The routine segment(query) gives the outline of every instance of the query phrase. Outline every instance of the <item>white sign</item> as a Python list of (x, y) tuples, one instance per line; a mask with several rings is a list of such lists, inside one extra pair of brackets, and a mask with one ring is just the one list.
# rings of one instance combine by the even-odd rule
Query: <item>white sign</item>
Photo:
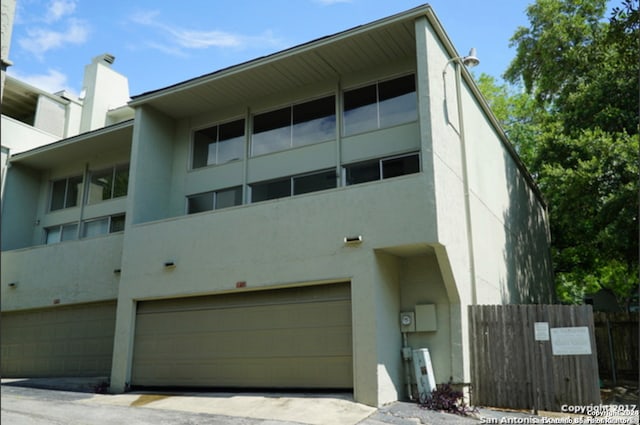
[(553, 355), (590, 355), (592, 352), (589, 331), (588, 327), (568, 327), (564, 328), (551, 328), (551, 337), (552, 351)]
[(549, 323), (547, 322), (535, 322), (534, 324), (535, 340), (538, 341), (548, 341), (549, 339)]

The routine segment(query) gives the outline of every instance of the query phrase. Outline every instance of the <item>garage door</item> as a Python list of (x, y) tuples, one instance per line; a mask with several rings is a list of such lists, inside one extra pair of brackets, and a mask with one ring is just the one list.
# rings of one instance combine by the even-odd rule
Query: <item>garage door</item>
[(223, 295), (144, 302), (138, 303), (132, 374), (132, 384), (142, 386), (172, 386), (282, 388), (353, 388), (350, 285), (345, 283)]
[(3, 313), (1, 319), (1, 372), (3, 377), (39, 377), (110, 376), (116, 313), (116, 302), (110, 302), (16, 312)]

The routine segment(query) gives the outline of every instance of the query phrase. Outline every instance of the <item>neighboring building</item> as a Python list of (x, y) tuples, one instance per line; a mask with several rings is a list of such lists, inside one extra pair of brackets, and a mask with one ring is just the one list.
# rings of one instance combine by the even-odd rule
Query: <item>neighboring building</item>
[(79, 97), (65, 91), (52, 94), (7, 75), (3, 83), (1, 127), (2, 155), (1, 168), (3, 183), (7, 157), (50, 144), (56, 141), (104, 127), (119, 122), (133, 118), (133, 110), (126, 104), (130, 100), (127, 78), (113, 70), (111, 66), (115, 59), (112, 55), (104, 54), (96, 57), (85, 67), (83, 89)]
[[(437, 382), (469, 382), (468, 304), (552, 303), (553, 294), (546, 206), (429, 5), (133, 98), (136, 119), (65, 138), (60, 142), (11, 156), (3, 203), (2, 244), (2, 376), (110, 375), (111, 392), (121, 392), (132, 386), (165, 386), (353, 389), (355, 401), (375, 406), (406, 397), (402, 353), (404, 331), (412, 348), (429, 348)], [(400, 313), (415, 312), (415, 323), (401, 326)]]

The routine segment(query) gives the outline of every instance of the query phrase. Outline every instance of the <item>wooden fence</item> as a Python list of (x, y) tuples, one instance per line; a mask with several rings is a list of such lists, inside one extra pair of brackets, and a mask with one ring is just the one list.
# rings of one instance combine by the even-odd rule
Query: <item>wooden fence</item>
[(598, 355), (598, 362), (600, 379), (605, 380), (615, 385), (620, 381), (629, 381), (637, 383), (639, 374), (639, 340), (638, 313), (622, 313), (594, 312), (595, 337)]
[[(535, 305), (499, 305), (495, 306), (469, 306), (471, 365), (471, 401), (472, 405), (520, 409), (559, 411), (562, 405), (584, 405), (600, 403), (598, 368), (594, 331), (593, 315), (591, 306)], [(575, 335), (574, 331), (580, 331), (577, 339), (571, 340)], [(576, 352), (586, 353), (589, 350), (591, 354), (566, 354)], [(566, 330), (567, 337), (559, 338)]]

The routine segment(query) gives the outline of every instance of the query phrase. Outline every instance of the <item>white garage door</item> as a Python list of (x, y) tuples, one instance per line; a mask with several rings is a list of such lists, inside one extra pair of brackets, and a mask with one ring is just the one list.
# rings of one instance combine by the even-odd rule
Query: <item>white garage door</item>
[(249, 292), (244, 293), (143, 302), (138, 303), (132, 374), (132, 384), (142, 386), (178, 386), (276, 388), (353, 388), (350, 283), (334, 284)]

